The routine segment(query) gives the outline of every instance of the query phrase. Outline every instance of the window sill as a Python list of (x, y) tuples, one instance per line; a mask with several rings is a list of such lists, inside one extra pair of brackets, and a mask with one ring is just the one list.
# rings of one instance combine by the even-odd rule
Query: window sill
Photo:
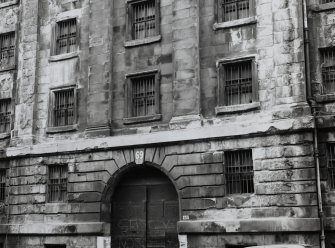
[(0, 72), (4, 72), (14, 70), (16, 69), (16, 65), (10, 65), (12, 66), (7, 66), (1, 67), (0, 65)]
[(310, 9), (314, 12), (321, 12), (335, 9), (335, 3), (324, 3), (326, 4), (321, 4), (314, 6), (310, 7)]
[(221, 114), (225, 114), (239, 112), (243, 112), (252, 110), (261, 108), (260, 107), (260, 102), (252, 102), (254, 103), (243, 104), (228, 106), (217, 106), (215, 109), (215, 111), (217, 115)]
[(16, 5), (18, 2), (18, 0), (11, 0), (13, 1), (9, 1), (4, 3), (0, 3), (0, 8), (3, 8), (8, 7), (14, 5)]
[(0, 133), (0, 140), (9, 138), (10, 137), (10, 133)]
[(70, 53), (63, 54), (57, 55), (53, 55), (49, 57), (49, 62), (55, 62), (69, 59), (74, 58), (79, 56), (78, 52), (72, 52)]
[(123, 121), (125, 125), (141, 123), (156, 121), (160, 120), (162, 116), (161, 114), (154, 114), (156, 115), (142, 116), (136, 117), (124, 118)]
[(157, 36), (150, 37), (142, 39), (126, 41), (124, 44), (125, 47), (131, 47), (138, 46), (146, 44), (148, 44), (160, 41), (161, 39), (161, 35), (157, 35)]
[(330, 94), (316, 95), (315, 98), (316, 102), (321, 103), (334, 102), (335, 100), (335, 92), (334, 94)]
[(78, 130), (78, 124), (74, 124), (72, 125), (63, 126), (55, 127), (48, 127), (46, 131), (48, 133), (60, 133), (65, 132), (74, 131)]
[(215, 30), (221, 29), (230, 28), (247, 25), (253, 24), (257, 23), (257, 19), (256, 16), (254, 16), (246, 18), (230, 21), (218, 23), (214, 23), (213, 28)]

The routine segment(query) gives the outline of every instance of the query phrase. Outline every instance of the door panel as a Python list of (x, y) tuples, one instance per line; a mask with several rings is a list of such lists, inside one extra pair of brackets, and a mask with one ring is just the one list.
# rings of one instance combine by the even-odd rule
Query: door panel
[(111, 232), (112, 236), (112, 247), (127, 248), (145, 248), (146, 246), (146, 187), (142, 186), (132, 187), (134, 186), (122, 186), (119, 190), (114, 199), (113, 204), (113, 209), (112, 228)]
[(137, 173), (126, 178), (123, 184), (121, 183), (118, 187), (112, 201), (112, 223), (111, 227), (112, 243), (112, 247), (123, 248), (178, 248), (179, 246), (177, 231), (177, 222), (179, 218), (179, 210), (178, 198), (173, 185), (160, 175), (160, 177), (150, 177), (147, 175), (155, 175), (157, 172), (151, 172), (144, 175)]

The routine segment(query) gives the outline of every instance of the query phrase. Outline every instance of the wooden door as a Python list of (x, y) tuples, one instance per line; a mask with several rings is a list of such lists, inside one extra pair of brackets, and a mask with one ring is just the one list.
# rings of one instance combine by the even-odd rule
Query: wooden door
[(173, 185), (165, 178), (160, 175), (145, 174), (139, 173), (135, 176), (132, 176), (119, 185), (112, 200), (112, 221), (111, 229), (112, 241), (112, 247), (119, 248), (175, 248), (179, 247), (177, 231), (177, 222), (179, 218), (178, 205), (178, 198)]

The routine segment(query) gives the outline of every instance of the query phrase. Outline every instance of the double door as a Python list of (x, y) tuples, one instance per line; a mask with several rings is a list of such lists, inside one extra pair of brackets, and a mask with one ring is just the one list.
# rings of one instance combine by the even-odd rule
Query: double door
[(112, 222), (111, 229), (112, 247), (123, 248), (175, 248), (179, 247), (177, 231), (178, 211), (178, 199), (175, 191), (173, 185), (165, 182), (159, 183), (153, 184), (125, 184), (118, 187), (112, 202)]

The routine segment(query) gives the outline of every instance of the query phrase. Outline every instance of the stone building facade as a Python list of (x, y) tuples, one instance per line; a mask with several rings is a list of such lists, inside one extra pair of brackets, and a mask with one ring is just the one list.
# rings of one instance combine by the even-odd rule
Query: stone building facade
[[(0, 247), (36, 247), (41, 248), (108, 247), (109, 239), (112, 247), (217, 247), (236, 248), (256, 245), (287, 244), (302, 244), (314, 247), (320, 247), (320, 233), (325, 230), (327, 247), (335, 246), (334, 195), (335, 166), (332, 159), (334, 151), (334, 93), (332, 64), (335, 30), (335, 2), (330, 0), (240, 0), (236, 1), (204, 0), (0, 0)], [(315, 139), (321, 151), (315, 153)], [(320, 162), (320, 170), (315, 169), (316, 161)]]

